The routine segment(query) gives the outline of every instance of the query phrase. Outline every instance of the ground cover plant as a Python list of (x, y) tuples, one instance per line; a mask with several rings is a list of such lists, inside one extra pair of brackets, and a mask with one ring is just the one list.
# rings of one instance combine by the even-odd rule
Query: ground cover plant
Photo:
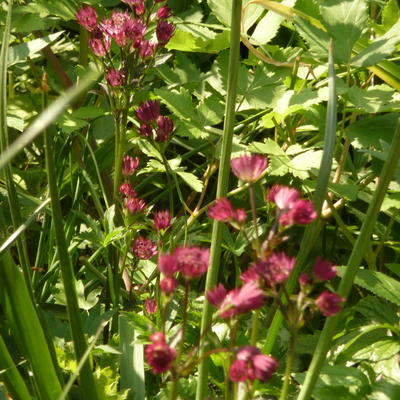
[(0, 397), (6, 399), (300, 399), (395, 399), (400, 397), (399, 252), (400, 67), (399, 63), (400, 9), (397, 0), (150, 0), (24, 1), (8, 0), (0, 5), (1, 42), (0, 65)]

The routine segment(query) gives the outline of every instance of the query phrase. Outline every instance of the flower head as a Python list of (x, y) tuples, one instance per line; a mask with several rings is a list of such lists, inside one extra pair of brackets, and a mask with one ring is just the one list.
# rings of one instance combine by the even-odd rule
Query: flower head
[(128, 12), (122, 12), (114, 10), (109, 18), (103, 20), (101, 24), (101, 30), (108, 35), (113, 38), (118, 46), (125, 46), (126, 42), (125, 25), (126, 21), (130, 19)]
[(267, 196), (267, 200), (276, 204), (277, 207), (282, 211), (291, 209), (296, 201), (298, 200), (300, 195), (297, 189), (280, 185), (276, 185), (272, 186)]
[(159, 116), (157, 120), (157, 125), (158, 127), (156, 133), (156, 138), (155, 140), (159, 142), (164, 142), (168, 140), (169, 140), (170, 135), (174, 128), (174, 125), (172, 119), (168, 117), (163, 116)]
[(119, 188), (120, 193), (124, 195), (126, 197), (130, 197), (134, 198), (137, 196), (137, 192), (134, 190), (129, 182), (125, 182), (121, 184)]
[(170, 214), (168, 210), (163, 210), (161, 211), (157, 211), (154, 215), (154, 225), (157, 231), (164, 230), (165, 230), (170, 227), (171, 222), (171, 218)]
[(88, 42), (89, 46), (95, 55), (101, 57), (105, 56), (110, 48), (111, 44), (111, 41), (109, 36), (104, 34), (98, 28), (94, 28), (91, 32), (90, 38), (89, 38)]
[(335, 277), (336, 275), (336, 267), (331, 263), (318, 257), (313, 267), (313, 272), (315, 277), (317, 281), (326, 281), (331, 279)]
[(231, 166), (232, 170), (236, 177), (243, 181), (248, 182), (252, 182), (258, 179), (263, 172), (267, 168), (268, 162), (267, 158), (261, 155), (255, 154), (246, 154), (236, 158), (231, 159)]
[(132, 215), (137, 212), (141, 212), (145, 209), (146, 205), (145, 201), (136, 197), (129, 197), (126, 202), (126, 206)]
[(283, 283), (289, 277), (290, 273), (294, 267), (295, 263), (295, 258), (287, 256), (284, 252), (274, 252), (264, 261), (260, 260), (252, 264), (259, 276), (265, 280), (266, 284), (271, 286)]
[(206, 297), (210, 304), (214, 305), (216, 307), (220, 307), (224, 300), (226, 296), (227, 292), (226, 288), (221, 284), (219, 284), (219, 285), (207, 291), (206, 296)]
[(177, 355), (175, 350), (166, 343), (163, 334), (154, 336), (154, 334), (150, 337), (157, 340), (153, 340), (151, 344), (147, 345), (145, 348), (145, 357), (147, 362), (152, 369), (153, 373), (162, 373), (170, 369)]
[(132, 243), (132, 251), (133, 253), (137, 258), (145, 260), (145, 259), (149, 259), (154, 256), (157, 252), (157, 245), (149, 239), (142, 237), (144, 236), (138, 236)]
[(160, 114), (160, 103), (157, 101), (145, 101), (137, 108), (136, 113), (139, 119), (144, 122), (147, 123), (157, 120)]
[(164, 293), (170, 293), (174, 292), (178, 284), (178, 281), (174, 278), (170, 276), (165, 276), (160, 282), (160, 290)]
[(335, 315), (341, 311), (342, 307), (341, 305), (344, 301), (344, 299), (336, 294), (328, 291), (323, 291), (314, 302), (322, 314), (327, 317)]
[(308, 274), (307, 273), (303, 273), (299, 276), (298, 281), (300, 285), (301, 286), (305, 286), (309, 284), (310, 280), (310, 278)]
[(141, 20), (137, 19), (127, 18), (124, 24), (124, 31), (127, 38), (131, 40), (134, 45), (138, 42), (142, 40), (146, 31), (146, 26)]
[(168, 18), (171, 14), (171, 12), (170, 8), (166, 6), (161, 6), (157, 11), (157, 17), (160, 19), (164, 19)]
[(210, 218), (220, 221), (227, 221), (231, 219), (233, 217), (234, 213), (233, 209), (230, 202), (227, 198), (221, 198), (217, 200), (216, 199), (215, 203), (208, 208), (208, 214)]
[(179, 271), (184, 278), (188, 280), (194, 279), (199, 277), (203, 275), (207, 270), (209, 265), (209, 249), (201, 248), (194, 246), (183, 246), (175, 249), (173, 254), (176, 259)]
[(122, 165), (122, 174), (125, 176), (131, 176), (136, 170), (139, 164), (139, 158), (137, 157), (132, 157), (128, 155), (123, 156)]
[(85, 6), (78, 10), (76, 16), (78, 23), (89, 31), (93, 30), (97, 25), (97, 20), (98, 16), (96, 11), (93, 7), (89, 6)]
[(107, 71), (107, 72), (105, 77), (110, 86), (114, 87), (121, 86), (124, 84), (125, 75), (123, 71), (124, 70), (119, 70), (112, 68)]
[(157, 308), (157, 304), (155, 299), (153, 298), (149, 298), (145, 300), (145, 308), (147, 313), (149, 314), (153, 314), (156, 312)]
[(175, 30), (175, 26), (163, 20), (162, 20), (158, 22), (156, 29), (156, 33), (157, 39), (160, 45), (164, 45), (168, 43), (168, 42), (172, 36)]
[(140, 43), (139, 48), (139, 54), (142, 59), (145, 59), (152, 56), (154, 52), (156, 45), (148, 40), (143, 39)]
[(279, 220), (282, 226), (297, 224), (307, 224), (313, 221), (317, 216), (315, 211), (313, 202), (305, 199), (298, 199), (292, 206), (288, 212), (281, 214)]
[(151, 137), (152, 135), (152, 127), (150, 125), (146, 124), (141, 124), (139, 128), (139, 134), (144, 137)]
[(158, 259), (158, 267), (161, 273), (166, 276), (171, 276), (178, 271), (179, 267), (175, 255), (171, 254), (160, 254), (159, 258)]
[(247, 217), (247, 214), (245, 209), (239, 208), (240, 209), (233, 210), (233, 219), (240, 224), (242, 224), (246, 221)]

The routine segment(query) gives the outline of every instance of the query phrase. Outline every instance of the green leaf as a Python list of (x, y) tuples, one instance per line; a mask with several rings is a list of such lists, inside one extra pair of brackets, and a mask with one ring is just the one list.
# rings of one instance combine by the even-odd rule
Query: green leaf
[(122, 315), (126, 318), (128, 323), (130, 324), (142, 334), (147, 335), (148, 335), (154, 327), (153, 323), (150, 319), (143, 315), (139, 314), (135, 312), (121, 312), (121, 316)]
[(390, 358), (396, 355), (400, 350), (400, 343), (398, 339), (390, 338), (385, 339), (374, 341), (374, 342), (368, 346), (364, 346), (360, 350), (353, 354), (352, 359), (360, 361), (365, 360), (375, 362)]
[(368, 400), (392, 400), (400, 398), (400, 389), (399, 382), (394, 380), (385, 378), (386, 379), (380, 379), (372, 383), (372, 392), (368, 394)]
[[(400, 282), (385, 274), (380, 272), (362, 269), (357, 272), (355, 279), (355, 283), (360, 286), (376, 295), (397, 305), (400, 306)], [(343, 276), (346, 267), (338, 267), (338, 275)]]
[(64, 31), (60, 31), (41, 38), (36, 39), (26, 42), (10, 47), (9, 51), (8, 60), (8, 66), (10, 66), (25, 60), (28, 57), (32, 58), (32, 56), (38, 52), (58, 38), (62, 35)]
[(347, 94), (349, 101), (358, 109), (368, 113), (375, 113), (385, 111), (395, 92), (390, 86), (386, 85), (378, 85), (370, 87), (366, 90), (356, 86), (351, 87), (348, 91)]
[(370, 295), (361, 299), (355, 307), (354, 305), (354, 310), (360, 313), (370, 321), (380, 323), (388, 323), (394, 325), (398, 322), (399, 319), (397, 315), (397, 307), (392, 304), (393, 303), (386, 302), (376, 297)]
[(367, 5), (365, 0), (325, 0), (321, 6), (320, 11), (328, 30), (328, 32), (334, 39), (334, 51), (335, 57), (339, 62), (348, 63), (350, 58), (353, 46), (360, 37), (363, 30), (366, 26), (368, 18), (368, 12)]
[(178, 171), (177, 173), (191, 188), (197, 192), (201, 193), (203, 188), (203, 184), (201, 180), (194, 175), (194, 174), (187, 172)]
[(391, 29), (382, 36), (376, 39), (364, 50), (351, 59), (350, 64), (360, 67), (365, 67), (377, 64), (384, 59), (390, 56), (395, 51), (397, 42), (400, 42), (400, 20), (394, 25), (393, 25)]
[[(285, 17), (277, 13), (272, 11), (268, 11), (266, 15), (258, 22), (256, 27), (250, 38), (251, 42), (258, 45), (262, 45), (270, 42), (276, 35), (282, 22), (285, 20)], [(285, 5), (289, 7), (293, 7), (297, 0), (284, 0), (279, 3)]]
[(395, 23), (399, 21), (400, 17), (400, 9), (399, 5), (398, 0), (388, 0), (384, 6), (382, 13), (382, 24), (386, 30), (387, 30), (392, 27)]

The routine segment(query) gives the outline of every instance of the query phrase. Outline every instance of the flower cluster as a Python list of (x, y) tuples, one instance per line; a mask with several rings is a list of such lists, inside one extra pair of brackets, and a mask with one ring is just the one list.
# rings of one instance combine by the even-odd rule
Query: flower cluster
[(140, 122), (139, 133), (140, 136), (153, 140), (157, 142), (165, 142), (169, 140), (170, 136), (174, 129), (174, 125), (172, 119), (168, 117), (164, 116), (160, 114), (160, 103), (157, 101), (153, 101), (149, 100), (142, 103), (140, 105), (136, 110), (136, 115)]
[(239, 349), (236, 354), (236, 358), (230, 366), (229, 375), (231, 381), (236, 382), (254, 381), (256, 379), (265, 382), (270, 379), (272, 375), (278, 368), (278, 362), (271, 356), (262, 354), (258, 348), (251, 346), (244, 346)]
[(175, 350), (169, 346), (166, 342), (164, 334), (161, 332), (157, 332), (150, 335), (151, 344), (147, 345), (144, 352), (146, 361), (152, 369), (153, 373), (158, 374), (162, 373), (170, 369), (177, 355)]
[(231, 165), (232, 171), (236, 177), (245, 182), (253, 182), (257, 180), (265, 170), (268, 165), (268, 159), (262, 155), (254, 154), (246, 154), (236, 158), (231, 159)]
[(225, 222), (237, 223), (241, 224), (245, 222), (247, 218), (247, 214), (245, 209), (241, 208), (237, 209), (233, 209), (233, 208), (230, 202), (227, 198), (221, 198), (216, 200), (214, 204), (208, 208), (208, 214), (210, 218), (220, 221)]

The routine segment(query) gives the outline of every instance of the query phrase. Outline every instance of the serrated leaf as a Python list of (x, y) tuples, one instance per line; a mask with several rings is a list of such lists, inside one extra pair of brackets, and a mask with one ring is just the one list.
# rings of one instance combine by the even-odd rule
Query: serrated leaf
[(197, 192), (202, 192), (203, 186), (203, 185), (202, 181), (193, 174), (188, 172), (178, 171), (177, 173), (191, 188)]
[[(258, 45), (262, 45), (270, 42), (276, 35), (279, 29), (280, 25), (285, 19), (285, 17), (277, 13), (272, 11), (268, 11), (266, 15), (258, 22), (256, 27), (253, 33), (250, 38), (251, 42)], [(297, 0), (283, 0), (280, 4), (290, 7), (294, 6)]]
[(384, 324), (385, 323), (394, 325), (398, 323), (399, 319), (397, 315), (397, 307), (391, 303), (382, 300), (376, 297), (370, 295), (361, 299), (355, 307), (354, 305), (354, 309), (365, 317), (370, 321)]
[(96, 352), (96, 350), (100, 350), (102, 352), (110, 354), (115, 354), (119, 355), (122, 353), (115, 348), (109, 345), (98, 345), (94, 347), (94, 352)]
[(285, 153), (278, 144), (274, 140), (270, 139), (266, 139), (264, 143), (256, 142), (252, 142), (249, 146), (248, 148), (250, 152), (263, 154), (280, 156), (285, 155)]
[(42, 38), (35, 39), (30, 41), (19, 44), (9, 48), (8, 63), (8, 67), (22, 61), (25, 61), (27, 57), (33, 58), (31, 57), (38, 52), (58, 38), (62, 35), (64, 31), (60, 31), (49, 35)]
[(125, 229), (122, 227), (117, 227), (116, 229), (108, 233), (105, 237), (103, 242), (103, 246), (106, 247), (111, 243), (115, 241), (123, 238), (125, 233)]
[(388, 338), (386, 339), (378, 340), (368, 346), (365, 346), (357, 352), (353, 354), (352, 358), (355, 360), (367, 360), (375, 362), (390, 358), (397, 354), (400, 350), (400, 343), (397, 339), (393, 338)]
[(151, 331), (154, 326), (153, 322), (150, 319), (143, 315), (139, 314), (135, 312), (121, 312), (121, 313), (127, 320), (129, 324), (130, 324), (141, 333), (143, 334), (147, 334)]
[(348, 63), (354, 45), (359, 38), (366, 25), (368, 18), (368, 12), (367, 5), (365, 0), (327, 0), (321, 3), (320, 11), (329, 33), (335, 39), (334, 54), (336, 59), (341, 62)]
[(370, 87), (366, 90), (356, 86), (350, 88), (347, 93), (348, 98), (353, 105), (357, 108), (362, 110), (368, 113), (374, 113), (382, 111), (385, 106), (391, 101), (392, 97), (395, 92), (392, 88), (386, 85), (375, 85), (377, 86)]
[(391, 29), (382, 36), (376, 39), (364, 50), (351, 59), (350, 64), (361, 67), (365, 67), (377, 64), (378, 63), (392, 54), (396, 48), (396, 44), (400, 42), (400, 20), (394, 25), (393, 25)]

